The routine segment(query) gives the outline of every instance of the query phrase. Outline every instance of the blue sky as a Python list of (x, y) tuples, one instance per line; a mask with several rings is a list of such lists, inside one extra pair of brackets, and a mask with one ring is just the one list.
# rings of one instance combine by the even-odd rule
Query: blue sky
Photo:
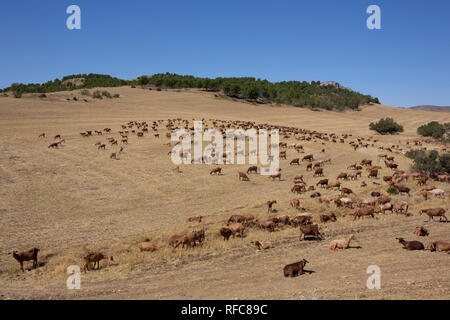
[[(331, 0), (301, 1), (228, 0), (160, 1), (41, 0), (37, 1), (2, 0), (0, 15), (0, 27), (2, 31), (0, 57), (0, 89), (14, 82), (43, 82), (71, 74), (86, 73), (101, 73), (129, 79), (145, 74), (168, 72), (212, 77), (223, 76), (252, 76), (272, 81), (295, 80), (333, 80), (360, 92), (379, 97), (383, 104), (398, 106), (409, 106), (423, 104), (450, 105), (450, 0), (400, 0), (390, 1)], [(66, 9), (71, 3), (81, 7), (81, 30), (67, 30), (66, 25)], [(366, 7), (376, 3), (381, 9), (381, 30), (369, 30), (366, 26)]]

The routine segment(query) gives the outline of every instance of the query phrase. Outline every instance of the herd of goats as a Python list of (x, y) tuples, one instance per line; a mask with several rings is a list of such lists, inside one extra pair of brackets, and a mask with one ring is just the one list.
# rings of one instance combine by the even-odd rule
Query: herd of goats
[[(349, 144), (353, 149), (375, 147), (383, 151), (378, 156), (378, 164), (384, 164), (393, 174), (385, 176), (378, 175), (383, 166), (373, 164), (373, 159), (364, 159), (358, 163), (347, 165), (348, 172), (340, 172), (334, 182), (324, 177), (324, 167), (331, 162), (331, 157), (319, 161), (314, 159), (320, 155), (307, 154), (293, 158), (288, 162), (290, 166), (298, 166), (306, 161), (306, 173), (310, 171), (314, 177), (319, 177), (317, 183), (308, 186), (305, 182), (303, 173), (293, 176), (293, 185), (290, 191), (297, 195), (311, 192), (310, 197), (315, 198), (321, 203), (328, 206), (332, 205), (343, 210), (342, 217), (351, 216), (353, 220), (365, 217), (375, 218), (375, 214), (383, 214), (387, 211), (408, 215), (408, 201), (394, 202), (391, 194), (381, 188), (382, 181), (397, 190), (399, 194), (410, 195), (411, 189), (405, 185), (410, 179), (421, 188), (419, 192), (425, 201), (431, 196), (446, 198), (446, 191), (427, 184), (432, 179), (423, 173), (400, 170), (393, 154), (405, 155), (405, 151), (399, 145), (385, 146), (376, 146), (377, 140), (370, 138), (354, 137), (350, 134), (323, 133), (298, 128), (255, 123), (250, 121), (226, 121), (209, 119), (211, 126), (225, 134), (226, 129), (267, 129), (278, 129), (281, 139), (296, 139), (296, 143), (279, 142), (279, 160), (287, 160), (287, 150), (301, 154), (306, 153), (300, 141), (311, 141), (320, 143), (324, 146), (328, 143)], [(310, 237), (320, 240), (324, 238), (317, 223), (313, 223), (311, 213), (304, 212), (292, 218), (284, 215), (264, 220), (258, 220), (252, 214), (232, 215), (218, 232), (225, 242), (231, 237), (243, 237), (245, 230), (255, 227), (272, 232), (278, 227), (287, 226), (299, 228), (301, 240)], [(83, 132), (79, 134), (85, 138), (108, 135), (105, 142), (99, 141), (94, 144), (99, 149), (106, 150), (107, 144), (120, 150), (110, 153), (110, 159), (117, 159), (118, 154), (122, 153), (127, 144), (130, 135), (142, 138), (151, 134), (156, 138), (160, 138), (160, 132), (166, 129), (166, 137), (170, 139), (172, 131), (179, 128), (195, 131), (189, 120), (173, 119), (152, 121), (152, 123), (131, 121), (122, 125), (115, 138), (111, 128)], [(172, 236), (167, 243), (174, 248), (192, 248), (205, 242), (205, 229), (195, 228), (184, 234)], [(373, 191), (369, 197), (357, 200), (351, 197), (355, 193), (349, 188), (342, 186), (345, 181), (362, 179), (364, 174), (375, 185), (381, 186), (379, 191)], [(85, 272), (91, 268), (98, 269), (100, 260), (114, 258), (99, 252), (90, 252), (83, 257)], [(19, 263), (23, 272), (23, 261), (33, 260), (33, 266), (37, 267), (38, 247), (27, 251), (10, 253)], [(283, 270), (284, 276), (296, 276), (304, 273), (303, 269), (308, 260), (302, 260), (285, 266)], [(432, 220), (436, 217), (447, 223), (446, 208), (429, 208), (420, 210), (420, 215), (425, 214)], [(352, 234), (342, 239), (332, 240), (329, 246), (331, 250), (348, 249), (355, 236)], [(450, 253), (450, 242), (434, 241), (426, 245), (426, 250)], [(408, 250), (424, 250), (425, 246), (419, 241), (407, 241), (402, 238), (395, 238)], [(250, 181), (250, 175), (258, 173), (258, 166), (250, 166), (246, 172), (238, 172), (238, 180)], [(148, 241), (138, 243), (139, 250), (152, 252), (160, 249), (156, 243)], [(330, 223), (337, 220), (336, 212), (330, 211), (319, 216), (321, 223)], [(319, 192), (325, 189), (337, 190), (341, 193), (335, 197), (326, 199)], [(251, 241), (260, 250), (273, 248), (271, 241)], [(66, 142), (58, 133), (48, 148), (58, 148)], [(433, 179), (445, 183), (450, 183), (450, 175), (446, 172), (442, 172)], [(415, 235), (426, 236), (430, 233), (422, 226), (418, 226), (414, 231)], [(289, 204), (297, 210), (301, 210), (299, 198), (292, 198)], [(187, 219), (188, 223), (202, 223), (203, 216), (194, 216)], [(276, 200), (266, 202), (268, 214), (273, 213)], [(210, 174), (222, 175), (223, 168), (219, 166), (211, 169)], [(279, 168), (279, 172), (268, 177), (273, 180), (281, 180), (282, 172)], [(411, 144), (421, 146), (421, 141), (415, 140)], [(361, 187), (367, 187), (366, 181), (361, 181)], [(178, 165), (173, 170), (180, 173)], [(45, 138), (45, 132), (38, 137)], [(411, 146), (408, 140), (406, 147)], [(164, 145), (172, 146), (171, 142)], [(320, 154), (326, 151), (322, 148)]]

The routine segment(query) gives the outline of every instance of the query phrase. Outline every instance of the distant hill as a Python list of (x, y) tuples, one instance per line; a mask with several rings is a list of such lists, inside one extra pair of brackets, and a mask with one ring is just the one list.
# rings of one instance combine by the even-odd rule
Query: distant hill
[(450, 106), (443, 106), (425, 105), (420, 105), (418, 106), (410, 107), (409, 109), (426, 111), (441, 112), (450, 112)]
[(34, 83), (28, 84), (14, 83), (9, 87), (0, 91), (11, 91), (19, 96), (23, 93), (41, 93), (100, 87), (114, 87), (128, 85), (153, 86), (171, 89), (194, 88), (220, 92), (234, 99), (243, 99), (254, 102), (284, 104), (300, 107), (318, 108), (330, 110), (358, 109), (359, 106), (376, 103), (380, 103), (378, 98), (351, 90), (334, 81), (322, 83), (318, 81), (293, 81), (271, 82), (267, 80), (256, 79), (252, 77), (202, 78), (189, 75), (180, 75), (171, 73), (148, 75), (141, 76), (132, 80), (123, 80), (109, 75), (95, 74), (90, 73), (66, 76), (60, 80), (56, 79), (42, 84)]

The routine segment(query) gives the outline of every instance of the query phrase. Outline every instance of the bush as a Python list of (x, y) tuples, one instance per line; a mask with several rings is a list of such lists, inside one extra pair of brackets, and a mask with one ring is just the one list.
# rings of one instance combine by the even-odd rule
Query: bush
[(41, 98), (46, 98), (47, 97), (45, 93), (43, 93), (38, 96)]
[(107, 91), (106, 90), (102, 92), (102, 96), (106, 97), (107, 98), (112, 98), (111, 94)]
[(89, 90), (87, 90), (85, 89), (81, 91), (81, 95), (89, 96), (90, 94)]
[(113, 98), (118, 98), (121, 96), (117, 93), (113, 95)]
[(150, 79), (146, 76), (141, 76), (138, 81), (138, 82), (141, 86), (146, 85), (150, 82)]
[(96, 90), (93, 94), (93, 98), (98, 99), (102, 99), (102, 95), (100, 91), (98, 90)]
[(438, 139), (442, 138), (445, 133), (445, 129), (443, 125), (442, 125), (436, 121), (432, 121), (419, 127), (416, 132), (420, 135), (428, 137), (429, 136), (430, 136), (436, 139)]
[(161, 91), (161, 88), (159, 87), (158, 86), (157, 91)]
[(429, 152), (422, 150), (411, 150), (406, 154), (409, 158), (414, 159), (414, 163), (413, 168), (418, 171), (425, 173), (430, 176), (434, 176), (439, 173), (443, 171), (449, 173), (450, 171), (450, 153), (448, 152), (444, 154), (439, 155), (437, 151), (433, 150)]
[(397, 123), (391, 118), (387, 118), (381, 119), (377, 122), (371, 122), (369, 126), (370, 130), (372, 130), (376, 131), (381, 134), (393, 134), (398, 132), (402, 132), (404, 131), (403, 126), (402, 126)]
[(22, 91), (20, 90), (17, 90), (13, 91), (13, 94), (15, 98), (21, 98), (22, 96)]
[(395, 195), (399, 193), (398, 189), (395, 187), (392, 186), (390, 187), (386, 190), (389, 194), (391, 194)]
[(136, 86), (134, 85), (132, 85), (131, 88), (136, 88)]
[(439, 157), (439, 164), (443, 171), (450, 173), (450, 152), (447, 152)]

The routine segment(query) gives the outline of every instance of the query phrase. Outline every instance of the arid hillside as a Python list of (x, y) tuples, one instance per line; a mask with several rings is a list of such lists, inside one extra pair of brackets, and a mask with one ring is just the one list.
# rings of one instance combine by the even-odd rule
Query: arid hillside
[[(80, 90), (50, 93), (44, 99), (32, 94), (24, 94), (21, 99), (0, 96), (0, 299), (20, 298), (35, 299), (348, 299), (450, 299), (449, 253), (404, 250), (396, 237), (428, 243), (437, 240), (450, 242), (449, 223), (428, 220), (428, 216), (419, 214), (421, 209), (442, 207), (449, 218), (449, 182), (430, 180), (419, 186), (412, 176), (398, 184), (410, 188), (410, 194), (391, 195), (392, 204), (409, 203), (408, 215), (389, 211), (357, 219), (343, 215), (350, 209), (336, 206), (333, 200), (340, 196), (341, 190), (322, 188), (316, 183), (325, 177), (334, 182), (341, 172), (353, 172), (348, 166), (369, 158), (374, 166), (381, 166), (377, 178), (369, 178), (365, 166), (357, 179), (340, 180), (342, 186), (354, 191), (349, 196), (354, 202), (371, 197), (371, 193), (385, 191), (390, 186), (381, 178), (394, 175), (379, 155), (392, 156), (399, 169), (409, 173), (412, 161), (401, 154), (419, 141), (429, 149), (443, 150), (445, 146), (426, 140), (416, 135), (417, 127), (430, 121), (449, 122), (447, 113), (410, 110), (380, 105), (363, 106), (360, 111), (314, 111), (296, 107), (246, 103), (199, 90), (155, 90), (121, 87), (104, 89), (120, 98), (101, 100), (82, 95)], [(193, 120), (203, 120), (211, 128), (215, 119), (222, 121), (251, 121), (257, 124), (298, 128), (338, 137), (337, 143), (306, 133), (279, 138), (288, 145), (302, 145), (305, 154), (286, 146), (287, 159), (280, 161), (281, 180), (249, 173), (250, 181), (239, 181), (238, 171), (246, 172), (249, 165), (221, 165), (223, 175), (209, 175), (212, 165), (180, 165), (180, 172), (176, 172), (169, 156), (172, 147), (166, 126), (168, 119), (186, 119), (191, 127)], [(317, 223), (324, 240), (299, 240), (299, 227), (279, 224), (272, 232), (248, 225), (243, 236), (224, 241), (219, 232), (231, 215), (251, 214), (261, 221), (287, 214), (291, 218), (304, 213), (311, 213), (313, 223)], [(81, 290), (68, 290), (66, 268), (71, 265), (83, 266), (83, 255), (92, 250), (99, 250), (114, 257), (114, 261), (101, 260), (100, 269), (81, 274)], [(204, 245), (187, 249), (170, 247), (168, 241), (172, 235), (184, 233), (195, 227), (205, 229)], [(402, 134), (381, 136), (368, 129), (370, 122), (391, 116), (406, 129)], [(32, 261), (26, 261), (24, 274), (9, 252), (26, 250), (39, 247), (39, 268), (31, 269)], [(307, 154), (315, 156), (312, 164), (330, 158), (323, 166), (323, 176), (314, 176), (314, 170), (307, 170), (308, 161), (300, 161), (300, 165), (290, 165), (290, 161)], [(283, 266), (307, 258), (306, 274), (293, 278), (283, 277)], [(381, 270), (381, 290), (370, 290), (366, 288), (367, 268), (377, 264)], [(336, 251), (328, 249), (331, 240), (344, 238), (352, 233), (356, 236), (349, 249)], [(299, 194), (290, 192), (295, 175), (303, 175), (305, 184), (316, 188)], [(140, 252), (136, 244), (147, 238), (161, 248), (154, 252)], [(427, 201), (421, 194), (426, 185), (445, 190), (444, 197), (429, 195)], [(139, 128), (126, 126), (130, 121), (149, 124), (149, 132), (138, 138)], [(273, 248), (259, 251), (251, 241), (271, 241)], [(321, 222), (319, 216), (331, 211), (338, 217), (336, 222)], [(417, 225), (428, 229), (429, 236), (419, 237), (413, 233)], [(202, 215), (201, 223), (186, 223), (189, 217)], [(276, 199), (273, 213), (268, 211), (265, 203)], [(299, 208), (293, 208), (289, 202), (296, 197), (300, 202)], [(129, 130), (126, 144), (118, 132)], [(368, 146), (355, 148), (349, 142), (359, 142)], [(54, 149), (48, 146), (61, 139), (65, 140)], [(161, 120), (155, 132), (151, 128), (153, 121)], [(112, 137), (119, 141), (116, 146), (107, 141)], [(88, 130), (93, 131), (92, 137), (80, 135)], [(320, 192), (320, 197), (311, 198), (314, 192)], [(98, 148), (97, 142), (105, 145), (105, 150)], [(174, 120), (181, 128), (185, 122)]]

